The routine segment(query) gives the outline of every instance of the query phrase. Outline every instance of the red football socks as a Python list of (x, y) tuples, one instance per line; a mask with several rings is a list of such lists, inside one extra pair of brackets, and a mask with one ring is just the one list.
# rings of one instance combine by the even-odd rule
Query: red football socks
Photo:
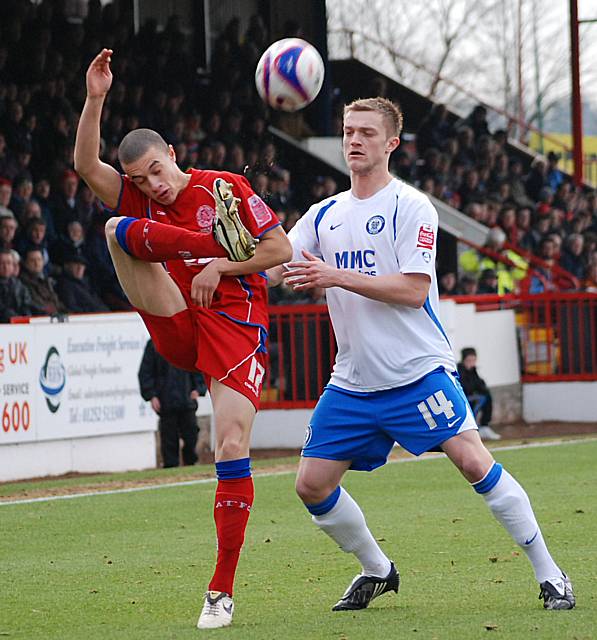
[(151, 262), (163, 262), (167, 260), (216, 257), (227, 257), (227, 253), (216, 241), (211, 233), (194, 232), (183, 228), (146, 219), (125, 218), (119, 222), (116, 231), (116, 238), (121, 247), (129, 254), (141, 260)]
[(254, 497), (254, 488), (252, 476), (223, 480), (218, 481), (215, 498), (214, 515), (217, 533), (218, 548), (216, 568), (208, 587), (209, 591), (219, 591), (227, 593), (232, 596), (235, 573), (245, 536), (245, 532)]

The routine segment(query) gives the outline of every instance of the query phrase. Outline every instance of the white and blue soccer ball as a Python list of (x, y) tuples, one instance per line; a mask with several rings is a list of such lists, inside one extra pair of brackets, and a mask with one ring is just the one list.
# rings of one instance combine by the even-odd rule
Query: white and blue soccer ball
[(266, 104), (275, 109), (286, 111), (295, 111), (305, 107), (315, 99), (321, 88), (324, 77), (324, 63), (317, 49), (309, 43), (299, 38), (287, 38), (275, 42), (266, 49), (258, 63), (255, 76), (257, 91)]

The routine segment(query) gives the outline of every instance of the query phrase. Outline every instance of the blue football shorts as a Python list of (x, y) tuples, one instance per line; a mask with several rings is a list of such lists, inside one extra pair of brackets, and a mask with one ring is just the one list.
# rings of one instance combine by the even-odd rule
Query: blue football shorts
[(457, 434), (477, 427), (473, 414), (456, 374), (438, 368), (411, 384), (391, 389), (373, 392), (353, 392), (331, 385), (327, 385), (315, 409), (306, 433), (302, 456), (352, 462), (350, 469), (370, 471), (384, 464), (395, 442), (414, 455), (419, 455), (437, 447), (443, 442)]

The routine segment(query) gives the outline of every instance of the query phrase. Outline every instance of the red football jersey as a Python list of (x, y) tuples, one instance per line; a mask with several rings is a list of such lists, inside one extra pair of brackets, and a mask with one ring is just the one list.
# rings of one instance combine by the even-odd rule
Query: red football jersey
[[(280, 224), (276, 215), (251, 188), (247, 180), (242, 176), (227, 172), (190, 169), (191, 178), (187, 186), (170, 206), (159, 204), (141, 192), (128, 176), (123, 176), (122, 188), (114, 214), (141, 218), (146, 217), (164, 224), (171, 224), (206, 235), (207, 247), (211, 241), (215, 250), (218, 245), (212, 233), (215, 216), (215, 202), (212, 190), (214, 180), (220, 177), (232, 184), (233, 194), (240, 199), (239, 214), (244, 226), (257, 239)], [(267, 327), (268, 323), (266, 275), (262, 273), (239, 276), (223, 276), (216, 291), (210, 309), (244, 323), (259, 324)], [(203, 258), (171, 260), (166, 263), (166, 268), (189, 301), (192, 279), (213, 258), (207, 255)]]

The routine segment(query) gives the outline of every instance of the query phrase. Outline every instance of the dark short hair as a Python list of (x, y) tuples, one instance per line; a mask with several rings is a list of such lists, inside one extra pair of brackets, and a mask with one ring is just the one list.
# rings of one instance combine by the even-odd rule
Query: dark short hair
[(119, 146), (118, 151), (118, 157), (121, 165), (128, 164), (137, 160), (147, 152), (151, 147), (168, 153), (168, 145), (159, 133), (153, 130), (144, 128), (140, 128), (131, 131), (124, 137)]
[(28, 220), (26, 226), (26, 233), (27, 233), (32, 229), (39, 226), (46, 228), (47, 227), (47, 223), (46, 222), (43, 218), (39, 217), (33, 217)]
[(463, 361), (466, 357), (471, 356), (471, 355), (476, 356), (477, 354), (475, 349), (471, 347), (466, 347), (461, 350), (461, 360)]

